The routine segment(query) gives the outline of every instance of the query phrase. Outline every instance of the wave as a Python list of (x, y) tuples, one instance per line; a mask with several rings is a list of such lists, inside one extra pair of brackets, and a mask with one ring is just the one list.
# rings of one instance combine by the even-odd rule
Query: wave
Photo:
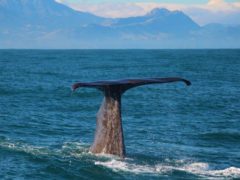
[(90, 155), (90, 152), (89, 154), (88, 149), (89, 145), (83, 143), (75, 142), (67, 142), (62, 145), (61, 148), (57, 149), (56, 148), (52, 149), (48, 147), (44, 147), (36, 146), (29, 145), (21, 142), (11, 142), (6, 139), (7, 140), (1, 141), (0, 142), (0, 148), (5, 149), (16, 152), (29, 154), (35, 156), (50, 156), (69, 157), (74, 157), (78, 158), (88, 154)]
[(58, 73), (50, 71), (42, 71), (38, 72), (30, 71), (31, 72), (27, 72), (25, 73), (32, 74), (41, 75), (54, 76), (60, 76), (63, 74), (59, 73)]
[(225, 169), (215, 169), (207, 163), (199, 162), (191, 162), (184, 160), (173, 160), (165, 159), (162, 163), (154, 165), (150, 164), (139, 164), (136, 159), (127, 158), (123, 160), (111, 155), (96, 155), (92, 154), (88, 151), (89, 145), (84, 143), (74, 142), (66, 142), (58, 148), (52, 149), (48, 147), (33, 146), (20, 142), (10, 142), (8, 138), (0, 137), (0, 149), (22, 153), (24, 153), (38, 157), (45, 156), (49, 157), (68, 158), (74, 158), (77, 160), (81, 160), (85, 157), (88, 163), (93, 163), (93, 165), (108, 168), (115, 172), (119, 172), (119, 171), (137, 174), (150, 174), (157, 175), (168, 174), (166, 175), (172, 174), (177, 171), (188, 173), (202, 177), (208, 178), (210, 177), (214, 179), (225, 178), (240, 178), (240, 168), (234, 167), (229, 167)]
[(229, 142), (239, 142), (240, 140), (240, 134), (237, 132), (212, 132), (210, 133), (206, 133), (201, 135), (202, 139), (206, 140), (221, 141), (222, 143), (222, 141), (226, 142), (224, 141)]
[(106, 162), (96, 161), (94, 165), (98, 165), (106, 167), (111, 169), (114, 171), (122, 171), (139, 174), (145, 173), (147, 174), (151, 173), (152, 174), (168, 174), (173, 172), (174, 171), (181, 171), (200, 176), (205, 177), (210, 177), (218, 179), (222, 177), (223, 178), (240, 178), (240, 168), (235, 167), (231, 167), (221, 170), (211, 170), (208, 163), (199, 162), (191, 163), (180, 166), (174, 166), (162, 164), (158, 164), (153, 166), (149, 165), (140, 165), (123, 161), (113, 159), (111, 160)]
[(214, 170), (210, 169), (209, 164), (207, 163), (194, 163), (187, 165), (184, 167), (179, 169), (179, 170), (183, 170), (187, 172), (204, 176), (221, 177), (225, 177), (240, 178), (240, 168), (234, 167), (230, 167), (225, 169), (219, 170)]
[(18, 142), (18, 143), (9, 142), (5, 141), (6, 142), (0, 142), (0, 148), (2, 148), (7, 149), (12, 151), (23, 152), (28, 154), (37, 155), (42, 155), (49, 154), (49, 150), (46, 148), (42, 147), (32, 146)]

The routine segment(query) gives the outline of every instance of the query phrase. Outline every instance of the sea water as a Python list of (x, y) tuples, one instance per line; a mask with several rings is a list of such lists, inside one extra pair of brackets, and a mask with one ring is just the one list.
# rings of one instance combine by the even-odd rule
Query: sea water
[[(0, 50), (0, 179), (161, 179), (225, 179), (240, 178), (240, 50)], [(101, 80), (110, 80), (126, 78), (144, 78), (146, 77), (182, 77), (191, 81), (193, 86), (187, 87), (182, 82), (177, 83), (142, 86), (127, 91), (122, 98), (122, 114), (127, 158), (123, 159), (107, 155), (95, 155), (87, 152), (93, 140), (96, 123), (96, 115), (102, 100), (102, 93), (94, 89), (80, 88), (75, 93), (71, 93), (71, 85), (76, 82), (81, 81), (87, 82)]]

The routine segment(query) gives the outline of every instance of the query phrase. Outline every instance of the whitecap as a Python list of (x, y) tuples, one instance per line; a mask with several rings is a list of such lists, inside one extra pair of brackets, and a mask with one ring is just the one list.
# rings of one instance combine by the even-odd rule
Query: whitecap
[(49, 156), (69, 157), (72, 157), (79, 158), (83, 156), (89, 155), (91, 153), (88, 153), (88, 147), (86, 144), (77, 142), (66, 142), (62, 145), (61, 149), (52, 149), (48, 147), (35, 146), (20, 142), (19, 142), (4, 141), (0, 142), (0, 147), (3, 148), (18, 152), (22, 152), (36, 156), (46, 155)]
[(210, 171), (210, 175), (211, 174), (215, 176), (220, 176), (229, 177), (240, 178), (240, 168), (233, 167), (229, 167), (229, 168), (222, 170), (218, 170)]
[(23, 152), (34, 155), (44, 155), (49, 154), (49, 152), (47, 148), (43, 147), (33, 146), (21, 143), (16, 143), (5, 141), (0, 143), (0, 147), (12, 150), (14, 151)]
[[(208, 163), (198, 162), (190, 163), (186, 163), (180, 166), (174, 165), (159, 164), (155, 165), (142, 165), (122, 160), (110, 159), (112, 160), (106, 161), (95, 161), (95, 165), (98, 165), (106, 167), (111, 169), (116, 172), (121, 171), (133, 173), (138, 174), (142, 174), (146, 173), (151, 174), (168, 174), (172, 172), (173, 171), (182, 171), (202, 177), (210, 177), (214, 179), (225, 178), (240, 178), (240, 168), (235, 167), (231, 167), (221, 170), (215, 170), (211, 169)], [(180, 160), (180, 162), (185, 162), (181, 160)]]
[(180, 170), (182, 170), (190, 173), (204, 176), (219, 177), (223, 177), (228, 178), (226, 177), (236, 178), (240, 178), (240, 168), (234, 167), (230, 167), (225, 169), (219, 170), (210, 169), (209, 164), (205, 163), (194, 163), (187, 165), (181, 168), (177, 168)]
[(114, 171), (123, 171), (135, 173), (137, 174), (142, 173), (151, 173), (155, 171), (151, 166), (147, 166), (134, 164), (129, 163), (123, 160), (123, 161), (112, 159), (112, 160), (104, 162), (98, 161), (95, 162), (95, 165), (99, 165), (104, 166), (108, 168), (110, 168)]
[(218, 169), (211, 167), (208, 163), (198, 162), (191, 162), (184, 160), (171, 160), (167, 159), (162, 163), (155, 165), (142, 164), (138, 164), (134, 159), (127, 158), (123, 160), (114, 156), (101, 154), (99, 155), (95, 155), (91, 154), (88, 150), (90, 145), (79, 142), (65, 142), (60, 149), (51, 149), (47, 147), (42, 147), (25, 144), (20, 142), (15, 143), (7, 140), (0, 142), (0, 147), (2, 148), (9, 149), (13, 151), (22, 152), (36, 156), (46, 155), (49, 156), (58, 156), (62, 158), (67, 157), (73, 157), (79, 159), (83, 157), (89, 158), (92, 157), (96, 157), (94, 163), (96, 165), (101, 166), (112, 169), (114, 171), (123, 171), (138, 174), (146, 173), (155, 174), (168, 174), (174, 171), (182, 171), (203, 177), (210, 177), (214, 179), (227, 178), (240, 178), (240, 168), (236, 167), (230, 167), (223, 169)]

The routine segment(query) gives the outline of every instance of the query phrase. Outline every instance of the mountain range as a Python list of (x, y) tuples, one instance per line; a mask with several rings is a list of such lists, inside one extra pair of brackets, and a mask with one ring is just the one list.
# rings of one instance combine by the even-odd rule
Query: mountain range
[(123, 18), (105, 18), (94, 15), (90, 13), (77, 11), (70, 8), (53, 0), (0, 0), (0, 48), (28, 48), (32, 49), (39, 48), (43, 49), (54, 48), (78, 49), (79, 48), (85, 49), (94, 48), (94, 49), (111, 48), (240, 48), (240, 26), (226, 26), (219, 24), (209, 24), (205, 26), (200, 26), (184, 13), (180, 11), (170, 11), (166, 9), (154, 9), (143, 16)]

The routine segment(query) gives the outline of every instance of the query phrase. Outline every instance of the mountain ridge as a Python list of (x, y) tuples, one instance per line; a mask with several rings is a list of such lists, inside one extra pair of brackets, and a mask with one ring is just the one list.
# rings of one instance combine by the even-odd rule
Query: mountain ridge
[(0, 0), (0, 48), (13, 47), (32, 47), (37, 48), (42, 47), (59, 48), (57, 47), (76, 48), (81, 48), (86, 46), (96, 48), (106, 47), (107, 48), (116, 46), (118, 48), (125, 47), (133, 48), (138, 47), (143, 44), (141, 47), (149, 46), (158, 48), (177, 47), (206, 47), (210, 44), (209, 39), (216, 37), (212, 41), (216, 41), (216, 46), (223, 47), (227, 45), (236, 47), (240, 46), (235, 39), (240, 37), (239, 27), (225, 27), (221, 25), (216, 25), (200, 26), (184, 13), (180, 11), (170, 11), (165, 8), (156, 8), (142, 16), (123, 18), (108, 18), (100, 17), (90, 13), (77, 11), (53, 0)]

